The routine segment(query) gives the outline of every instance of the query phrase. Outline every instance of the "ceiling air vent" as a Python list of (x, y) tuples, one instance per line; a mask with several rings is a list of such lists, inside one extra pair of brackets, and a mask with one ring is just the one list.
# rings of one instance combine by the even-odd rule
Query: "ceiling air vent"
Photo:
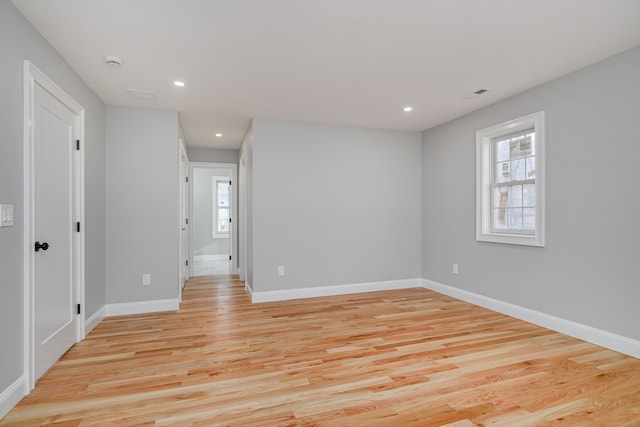
[(131, 97), (139, 99), (154, 100), (156, 99), (156, 94), (152, 91), (133, 89), (127, 88), (126, 90), (129, 95)]
[(104, 56), (104, 62), (109, 66), (114, 67), (118, 67), (122, 65), (123, 61), (119, 56), (109, 54)]
[(470, 99), (482, 94), (483, 94), (489, 91), (490, 90), (485, 88), (481, 88), (468, 94), (463, 97), (465, 99)]

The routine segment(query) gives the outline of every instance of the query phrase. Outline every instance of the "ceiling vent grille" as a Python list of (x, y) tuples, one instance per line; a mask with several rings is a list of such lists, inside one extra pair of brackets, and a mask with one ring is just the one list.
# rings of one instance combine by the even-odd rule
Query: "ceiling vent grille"
[(463, 97), (465, 99), (470, 99), (483, 94), (489, 91), (489, 89), (485, 88), (481, 88), (468, 94)]
[(133, 89), (127, 88), (126, 90), (129, 95), (131, 97), (139, 99), (154, 100), (156, 99), (156, 94), (152, 91)]
[(123, 60), (119, 57), (115, 55), (105, 55), (104, 57), (104, 61), (108, 66), (117, 67), (121, 66), (123, 64)]

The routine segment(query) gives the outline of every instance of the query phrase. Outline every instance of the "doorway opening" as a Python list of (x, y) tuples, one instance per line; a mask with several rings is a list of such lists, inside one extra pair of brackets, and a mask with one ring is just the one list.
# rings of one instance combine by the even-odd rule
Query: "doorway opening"
[(236, 236), (234, 219), (236, 210), (235, 201), (235, 178), (237, 165), (233, 164), (205, 163), (192, 163), (191, 172), (192, 182), (192, 211), (191, 215), (192, 223), (192, 276), (197, 276), (237, 274), (235, 236)]

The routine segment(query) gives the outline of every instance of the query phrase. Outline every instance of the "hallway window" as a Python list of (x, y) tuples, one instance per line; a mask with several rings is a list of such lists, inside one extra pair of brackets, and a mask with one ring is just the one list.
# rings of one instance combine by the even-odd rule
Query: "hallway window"
[(228, 237), (230, 224), (230, 182), (228, 177), (220, 176), (213, 176), (213, 237)]

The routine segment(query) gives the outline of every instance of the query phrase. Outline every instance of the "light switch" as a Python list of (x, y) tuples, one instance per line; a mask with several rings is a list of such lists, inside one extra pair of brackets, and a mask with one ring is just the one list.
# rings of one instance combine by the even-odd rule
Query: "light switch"
[(1, 206), (0, 204), (0, 227), (6, 227), (13, 226), (13, 205), (2, 204)]

